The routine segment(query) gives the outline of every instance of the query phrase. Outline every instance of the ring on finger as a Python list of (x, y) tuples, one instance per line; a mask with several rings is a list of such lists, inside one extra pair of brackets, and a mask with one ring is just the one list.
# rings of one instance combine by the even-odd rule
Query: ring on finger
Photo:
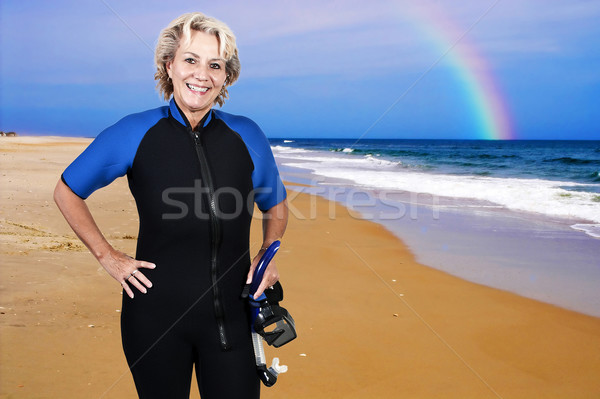
[(138, 270), (137, 268), (136, 270), (135, 270), (128, 276), (126, 280), (128, 280), (135, 275), (136, 272), (137, 274)]

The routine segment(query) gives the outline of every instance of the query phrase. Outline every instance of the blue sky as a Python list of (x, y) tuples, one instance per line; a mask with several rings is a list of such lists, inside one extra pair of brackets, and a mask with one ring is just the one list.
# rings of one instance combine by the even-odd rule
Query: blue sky
[[(127, 114), (164, 105), (155, 89), (152, 49), (160, 30), (181, 13), (197, 10), (227, 22), (237, 36), (243, 70), (239, 80), (231, 89), (224, 111), (246, 115), (258, 122), (269, 137), (458, 138), (487, 138), (479, 121), (482, 103), (475, 100), (474, 90), (503, 105), (497, 119), (509, 121), (512, 136), (521, 139), (600, 139), (600, 27), (600, 1), (519, 0), (359, 1), (261, 1), (243, 2), (72, 0), (42, 1), (3, 0), (0, 5), (0, 130), (31, 134), (93, 136)], [(492, 82), (494, 89), (470, 87), (465, 79)]]

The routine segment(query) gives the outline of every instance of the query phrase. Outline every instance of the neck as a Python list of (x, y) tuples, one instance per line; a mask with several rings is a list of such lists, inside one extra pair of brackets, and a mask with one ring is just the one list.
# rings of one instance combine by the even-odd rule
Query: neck
[(199, 127), (198, 125), (203, 121), (212, 109), (194, 112), (184, 111), (182, 110), (174, 99), (172, 99), (178, 111), (182, 118), (184, 123), (193, 130)]
[(195, 130), (198, 126), (203, 120), (210, 110), (210, 109), (205, 111), (193, 112), (189, 114), (185, 112), (185, 117), (187, 118), (189, 123), (192, 130)]

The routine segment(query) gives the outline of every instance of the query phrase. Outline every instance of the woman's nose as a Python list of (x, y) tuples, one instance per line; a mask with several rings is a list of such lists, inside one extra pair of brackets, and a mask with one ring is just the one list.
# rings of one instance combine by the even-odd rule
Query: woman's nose
[(208, 79), (209, 72), (207, 66), (201, 63), (199, 63), (195, 65), (195, 66), (193, 74), (194, 77), (200, 80), (203, 80)]

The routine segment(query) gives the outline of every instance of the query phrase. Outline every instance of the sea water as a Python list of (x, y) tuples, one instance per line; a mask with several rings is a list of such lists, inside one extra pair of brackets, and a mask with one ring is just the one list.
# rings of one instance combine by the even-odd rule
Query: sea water
[(489, 141), (467, 140), (270, 140), (283, 177), (290, 182), (309, 184), (314, 188), (295, 188), (342, 202), (371, 220), (381, 223), (407, 243), (422, 263), (475, 282), (511, 291), (529, 297), (600, 317), (600, 295), (597, 291), (600, 281), (600, 141)]

